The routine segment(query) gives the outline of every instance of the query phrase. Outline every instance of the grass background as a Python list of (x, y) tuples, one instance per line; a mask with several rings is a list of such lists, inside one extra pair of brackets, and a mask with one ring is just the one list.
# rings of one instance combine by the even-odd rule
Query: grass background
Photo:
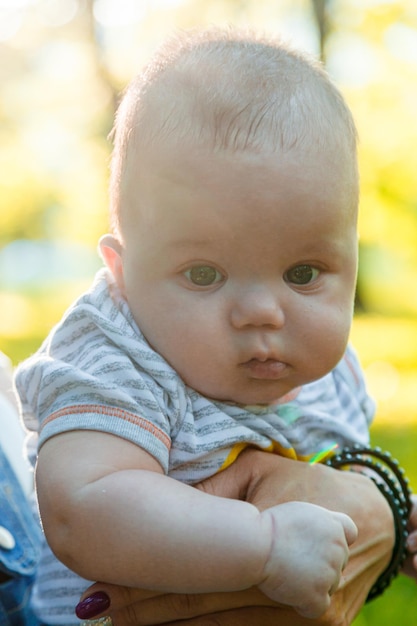
[[(390, 318), (366, 315), (355, 318), (352, 331), (352, 341), (358, 352), (365, 370), (370, 391), (377, 401), (377, 411), (374, 423), (371, 429), (371, 443), (388, 451), (397, 459), (405, 471), (413, 491), (417, 493), (417, 404), (416, 400), (417, 384), (417, 320), (412, 319)], [(382, 595), (366, 605), (353, 623), (354, 626), (417, 626), (417, 586), (415, 581), (400, 575)]]

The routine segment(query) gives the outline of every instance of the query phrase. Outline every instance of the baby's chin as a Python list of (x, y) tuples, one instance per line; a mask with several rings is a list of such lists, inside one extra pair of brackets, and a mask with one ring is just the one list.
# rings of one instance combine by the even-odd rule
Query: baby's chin
[(219, 394), (204, 393), (202, 390), (196, 389), (197, 392), (211, 400), (227, 404), (231, 404), (249, 408), (256, 408), (265, 409), (286, 401), (287, 396), (289, 401), (293, 396), (293, 390), (286, 390), (282, 394), (276, 393), (269, 393), (249, 392), (248, 390), (238, 393), (235, 392)]
[(297, 396), (299, 388), (296, 383), (298, 382), (289, 377), (281, 378), (278, 380), (263, 380), (246, 377), (243, 379), (238, 377), (232, 378), (228, 381), (224, 379), (217, 381), (213, 378), (197, 376), (195, 371), (183, 373), (179, 374), (186, 385), (208, 399), (217, 402), (242, 406), (244, 407), (251, 406), (267, 407), (291, 400), (295, 390)]

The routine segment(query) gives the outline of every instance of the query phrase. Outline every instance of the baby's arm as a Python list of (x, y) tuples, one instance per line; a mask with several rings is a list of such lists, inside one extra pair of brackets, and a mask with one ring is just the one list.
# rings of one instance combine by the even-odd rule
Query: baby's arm
[(86, 578), (168, 592), (195, 593), (244, 589), (256, 585), (274, 601), (292, 605), (303, 615), (317, 617), (327, 609), (330, 594), (336, 589), (347, 558), (347, 546), (356, 539), (356, 527), (347, 516), (305, 503), (288, 503), (270, 508), (261, 513), (250, 503), (209, 495), (165, 476), (156, 460), (138, 446), (112, 435), (89, 431), (78, 431), (59, 435), (47, 441), (40, 449), (37, 472), (38, 497), (46, 536), (53, 550), (64, 563)]

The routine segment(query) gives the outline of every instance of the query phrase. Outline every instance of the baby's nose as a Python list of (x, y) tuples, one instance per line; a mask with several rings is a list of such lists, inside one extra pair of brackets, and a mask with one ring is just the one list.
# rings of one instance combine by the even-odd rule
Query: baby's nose
[(232, 310), (231, 317), (232, 325), (237, 329), (241, 329), (249, 326), (262, 327), (281, 328), (284, 323), (284, 312), (277, 293), (268, 288), (259, 286), (259, 287), (243, 291), (236, 300)]

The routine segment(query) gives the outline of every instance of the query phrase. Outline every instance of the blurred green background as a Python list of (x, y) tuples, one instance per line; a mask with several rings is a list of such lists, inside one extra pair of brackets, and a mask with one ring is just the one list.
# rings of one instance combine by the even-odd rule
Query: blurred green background
[[(392, 451), (408, 473), (413, 488), (417, 490), (417, 403), (417, 116), (417, 2), (411, 0), (0, 0), (0, 349), (8, 354), (15, 364), (33, 352), (67, 306), (89, 282), (100, 262), (95, 249), (98, 237), (107, 230), (107, 182), (110, 145), (107, 139), (120, 93), (160, 41), (175, 28), (221, 23), (247, 25), (284, 36), (321, 58), (351, 106), (358, 126), (361, 176), (360, 263), (356, 313), (351, 337), (362, 361), (370, 390), (378, 403), (378, 414), (372, 430), (372, 442)], [(366, 606), (355, 621), (355, 626), (417, 626), (417, 586), (401, 576), (383, 596)]]

